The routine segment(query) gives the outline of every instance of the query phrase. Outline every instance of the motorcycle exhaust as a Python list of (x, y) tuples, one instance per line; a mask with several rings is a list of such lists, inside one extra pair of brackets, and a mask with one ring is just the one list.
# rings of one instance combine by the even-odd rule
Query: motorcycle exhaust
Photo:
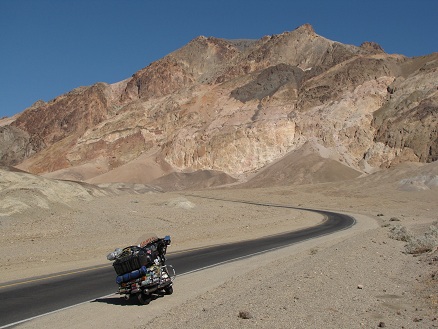
[(158, 286), (155, 287), (146, 289), (143, 289), (143, 293), (146, 294), (151, 294), (151, 293), (156, 291), (158, 290)]

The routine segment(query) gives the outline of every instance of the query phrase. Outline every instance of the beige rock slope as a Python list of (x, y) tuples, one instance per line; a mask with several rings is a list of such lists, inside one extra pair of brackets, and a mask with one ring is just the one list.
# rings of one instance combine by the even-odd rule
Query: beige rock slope
[[(331, 41), (315, 33), (309, 24), (290, 32), (264, 37), (259, 40), (230, 40), (200, 37), (139, 71), (130, 78), (113, 85), (101, 83), (88, 87), (80, 87), (47, 103), (39, 102), (15, 117), (0, 120), (0, 156), (2, 163), (15, 165), (34, 173), (58, 172), (51, 177), (68, 177), (85, 181), (94, 178), (80, 174), (83, 166), (96, 168), (88, 173), (98, 176), (134, 161), (126, 170), (137, 168), (139, 163), (146, 163), (152, 174), (142, 176), (141, 180), (146, 183), (159, 177), (155, 168), (165, 168), (163, 173), (208, 170), (222, 171), (236, 179), (242, 179), (298, 149), (308, 141), (317, 143), (337, 155), (336, 160), (356, 170), (367, 173), (405, 161), (430, 162), (437, 159), (437, 100), (437, 54), (416, 58), (386, 54), (377, 44), (365, 43), (359, 47)], [(95, 181), (104, 182), (109, 176), (96, 177)], [(69, 176), (65, 169), (77, 173)]]

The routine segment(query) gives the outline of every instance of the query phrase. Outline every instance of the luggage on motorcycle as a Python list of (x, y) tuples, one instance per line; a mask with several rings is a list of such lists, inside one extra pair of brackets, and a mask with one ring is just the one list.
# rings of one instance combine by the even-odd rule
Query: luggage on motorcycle
[(170, 295), (173, 291), (173, 281), (175, 277), (175, 271), (171, 265), (166, 265), (166, 256), (167, 248), (171, 243), (170, 235), (163, 238), (159, 238), (155, 235), (146, 235), (140, 238), (140, 242), (136, 245), (128, 247), (122, 249), (118, 248), (107, 255), (107, 259), (113, 262), (113, 266), (117, 274), (116, 281), (119, 287), (118, 293), (124, 295), (127, 300), (130, 296), (135, 295), (141, 304), (148, 304), (152, 298), (152, 294), (160, 294), (164, 293)]
[(170, 236), (166, 236), (162, 239), (160, 239), (155, 235), (148, 234), (140, 238), (141, 242), (136, 246), (125, 247), (121, 252), (117, 250), (107, 256), (107, 259), (115, 258), (113, 266), (118, 276), (140, 269), (143, 266), (151, 266), (157, 258), (161, 264), (164, 264), (167, 247), (171, 243)]
[(140, 268), (140, 269), (132, 271), (128, 273), (123, 274), (116, 277), (116, 283), (119, 284), (131, 281), (132, 280), (137, 279), (145, 275), (149, 272), (145, 265)]
[(144, 234), (138, 239), (136, 244), (140, 247), (142, 248), (149, 244), (153, 243), (159, 240), (158, 236), (156, 234), (152, 233), (148, 233)]
[(138, 247), (132, 246), (133, 247), (128, 247), (124, 249), (122, 254), (114, 261), (113, 266), (117, 274), (117, 275), (121, 275), (137, 270), (151, 262), (151, 260), (147, 253), (144, 249)]

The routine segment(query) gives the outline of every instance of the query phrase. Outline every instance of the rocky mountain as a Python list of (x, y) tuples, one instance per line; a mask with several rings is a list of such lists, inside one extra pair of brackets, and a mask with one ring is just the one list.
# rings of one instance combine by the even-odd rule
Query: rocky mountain
[(223, 181), (245, 180), (278, 161), (312, 150), (323, 165), (345, 167), (345, 178), (371, 172), (403, 162), (432, 162), (438, 160), (438, 52), (422, 57), (409, 58), (402, 55), (386, 54), (380, 46), (367, 41), (359, 47), (329, 40), (317, 34), (310, 25), (304, 25), (292, 31), (264, 37), (259, 40), (228, 40), (202, 36), (137, 72), (127, 79), (115, 84), (100, 83), (87, 87), (81, 87), (45, 103), (40, 101), (16, 116), (0, 120), (0, 160), (2, 165), (12, 165), (32, 173), (92, 182), (129, 181), (123, 170), (136, 173), (136, 180), (147, 184), (168, 174), (177, 175), (199, 172), (208, 177), (207, 171), (224, 173), (231, 176)]

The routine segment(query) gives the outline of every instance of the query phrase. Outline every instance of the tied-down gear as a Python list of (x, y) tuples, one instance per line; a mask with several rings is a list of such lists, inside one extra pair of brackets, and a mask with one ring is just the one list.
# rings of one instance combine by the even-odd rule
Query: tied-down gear
[(113, 252), (107, 255), (107, 259), (114, 261), (113, 266), (117, 274), (116, 282), (119, 286), (118, 293), (125, 295), (126, 300), (132, 295), (136, 295), (140, 304), (148, 304), (151, 300), (154, 293), (158, 293), (162, 291), (167, 294), (173, 294), (173, 281), (175, 277), (175, 272), (172, 266), (164, 264), (166, 260), (165, 256), (167, 249), (171, 242), (170, 236), (166, 236), (161, 239), (155, 235), (142, 238), (138, 245), (126, 247), (122, 249), (118, 248)]

